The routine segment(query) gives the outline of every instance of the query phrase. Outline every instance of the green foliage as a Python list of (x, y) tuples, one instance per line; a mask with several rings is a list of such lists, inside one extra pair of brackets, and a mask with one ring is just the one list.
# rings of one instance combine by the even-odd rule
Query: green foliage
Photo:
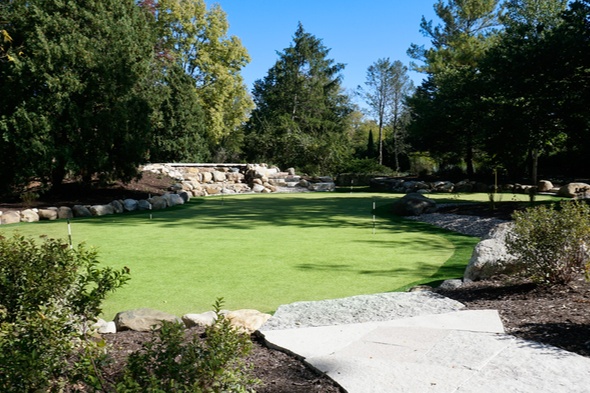
[(340, 173), (363, 174), (388, 174), (392, 173), (391, 168), (379, 164), (375, 158), (368, 158), (364, 159), (354, 159), (350, 160), (343, 165), (340, 169)]
[(244, 358), (252, 348), (249, 336), (236, 330), (221, 312), (222, 300), (218, 299), (214, 307), (218, 319), (214, 324), (206, 328), (203, 339), (193, 334), (188, 336), (183, 324), (165, 321), (159, 331), (153, 333), (151, 340), (144, 344), (142, 349), (130, 355), (123, 379), (117, 386), (117, 391), (121, 393), (130, 392), (197, 392), (201, 393), (230, 392), (250, 392), (256, 381), (249, 378)]
[(514, 229), (507, 241), (507, 250), (523, 263), (526, 274), (534, 280), (538, 282), (550, 284), (562, 284), (567, 283), (578, 277), (584, 270), (588, 273), (590, 256), (589, 250), (590, 240), (590, 207), (584, 202), (561, 202), (558, 208), (545, 206), (530, 208), (523, 212), (515, 212), (514, 217)]
[(347, 138), (348, 117), (351, 112), (351, 106), (348, 97), (342, 94), (339, 73), (345, 66), (327, 58), (329, 51), (319, 39), (308, 33), (299, 25), (294, 37), (294, 43), (279, 54), (279, 59), (271, 69), (263, 80), (256, 81), (253, 94), (256, 107), (246, 125), (246, 143), (245, 148), (250, 160), (272, 162), (284, 167), (292, 166), (311, 174), (320, 173), (327, 174), (334, 170), (340, 163), (349, 158), (352, 153)]
[(0, 96), (0, 184), (5, 187), (24, 182), (33, 176), (52, 180), (57, 187), (69, 171), (89, 179), (94, 173), (106, 179), (115, 178), (131, 179), (136, 173), (138, 165), (145, 161), (150, 109), (146, 98), (141, 91), (142, 83), (149, 83), (147, 76), (153, 53), (155, 38), (148, 26), (145, 13), (131, 0), (83, 1), (12, 1), (4, 7), (0, 27), (9, 26), (13, 41), (6, 51), (13, 61), (0, 62), (0, 84), (12, 94)]
[(87, 335), (89, 322), (101, 312), (100, 306), (107, 294), (123, 285), (128, 279), (128, 273), (125, 269), (118, 271), (108, 268), (98, 268), (97, 253), (80, 246), (76, 249), (71, 249), (63, 242), (52, 239), (44, 239), (40, 245), (33, 239), (16, 234), (11, 238), (0, 237), (0, 390), (5, 392), (44, 391), (59, 391), (66, 383), (81, 380), (93, 386), (100, 383), (93, 365), (101, 359), (100, 343), (92, 342)]

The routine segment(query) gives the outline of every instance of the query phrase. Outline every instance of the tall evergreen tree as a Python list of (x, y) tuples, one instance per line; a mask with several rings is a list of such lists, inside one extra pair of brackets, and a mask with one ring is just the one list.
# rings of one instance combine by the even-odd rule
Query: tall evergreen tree
[(253, 95), (256, 106), (246, 126), (246, 144), (250, 159), (269, 161), (282, 166), (294, 166), (309, 172), (324, 172), (333, 170), (341, 161), (350, 156), (350, 147), (346, 142), (346, 119), (352, 110), (348, 97), (343, 94), (340, 83), (340, 72), (345, 66), (327, 58), (329, 51), (320, 40), (305, 31), (300, 23), (291, 45), (279, 54), (279, 59), (264, 78), (255, 82)]
[(147, 23), (146, 14), (131, 0), (101, 0), (80, 2), (71, 0), (16, 0), (3, 4), (0, 30), (10, 31), (12, 42), (6, 50), (8, 61), (0, 61), (0, 83), (8, 94), (0, 94), (0, 184), (5, 188), (25, 182), (32, 176), (50, 179), (54, 187), (59, 186), (68, 171), (87, 180), (95, 174), (105, 179), (116, 178), (130, 179), (136, 174), (138, 165), (144, 162), (150, 128), (149, 120), (150, 108), (142, 91), (152, 58), (155, 38)]
[(446, 2), (439, 0), (434, 7), (443, 24), (435, 26), (429, 21), (422, 19), (421, 28), (423, 34), (431, 39), (432, 46), (427, 49), (413, 44), (408, 52), (415, 59), (423, 62), (423, 65), (415, 65), (415, 69), (427, 73), (428, 77), (410, 103), (414, 117), (411, 127), (412, 138), (416, 141), (421, 141), (423, 147), (434, 153), (451, 153), (455, 160), (462, 158), (466, 164), (468, 176), (474, 175), (474, 156), (480, 145), (478, 131), (478, 121), (481, 111), (477, 83), (479, 62), (492, 43), (495, 29), (498, 25), (498, 0), (450, 0)]
[(487, 54), (481, 68), (482, 75), (487, 85), (486, 94), (494, 115), (489, 119), (490, 128), (487, 140), (488, 150), (498, 152), (498, 157), (514, 166), (522, 166), (523, 162), (527, 157), (530, 164), (528, 174), (534, 184), (537, 180), (538, 158), (542, 155), (558, 148), (566, 138), (562, 121), (557, 115), (560, 107), (567, 95), (562, 89), (563, 72), (567, 63), (562, 64), (559, 54), (563, 51), (558, 46), (549, 51), (547, 39), (562, 23), (562, 16), (567, 7), (567, 0), (554, 0), (541, 2), (536, 0), (511, 0), (506, 2), (506, 13), (503, 19), (505, 27), (497, 43)]

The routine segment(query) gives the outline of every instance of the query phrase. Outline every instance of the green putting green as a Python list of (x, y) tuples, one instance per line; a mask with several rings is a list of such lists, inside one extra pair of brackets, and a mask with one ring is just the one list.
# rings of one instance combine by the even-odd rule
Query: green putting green
[[(127, 266), (131, 272), (131, 281), (108, 298), (104, 305), (104, 318), (111, 319), (117, 311), (143, 307), (150, 307), (179, 315), (210, 310), (215, 298), (223, 297), (227, 309), (252, 308), (271, 313), (281, 304), (298, 301), (336, 298), (354, 295), (402, 290), (412, 285), (461, 276), (477, 239), (443, 230), (428, 225), (391, 216), (388, 207), (399, 195), (360, 193), (306, 193), (302, 194), (253, 194), (194, 199), (185, 205), (158, 211), (149, 211), (71, 220), (72, 237), (75, 244), (82, 242), (98, 248), (100, 262), (116, 268)], [(68, 231), (66, 220), (3, 226), (0, 231), (7, 234), (15, 229), (24, 235), (47, 235), (51, 237), (67, 239)], [(463, 201), (480, 199), (469, 195)], [(376, 215), (373, 221), (373, 203), (376, 207)]]

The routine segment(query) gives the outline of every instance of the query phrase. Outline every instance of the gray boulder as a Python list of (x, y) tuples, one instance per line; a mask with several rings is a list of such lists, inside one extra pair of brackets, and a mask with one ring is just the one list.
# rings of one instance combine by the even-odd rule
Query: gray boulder
[(316, 183), (310, 183), (308, 187), (309, 191), (322, 192), (327, 192), (334, 191), (335, 189), (335, 183), (333, 182), (320, 182)]
[(113, 207), (114, 213), (119, 214), (124, 212), (124, 208), (122, 203), (118, 200), (114, 200), (109, 204)]
[(65, 206), (62, 206), (57, 209), (58, 219), (70, 219), (74, 217), (74, 212), (73, 214), (72, 208)]
[(183, 321), (174, 315), (160, 311), (147, 308), (143, 308), (141, 309), (137, 309), (125, 311), (117, 313), (114, 319), (117, 331), (131, 330), (136, 331), (149, 331), (153, 328), (160, 328), (162, 321), (179, 322)]
[(164, 209), (168, 206), (165, 198), (161, 196), (155, 196), (147, 200), (152, 205), (152, 210), (159, 210)]
[(184, 201), (180, 195), (176, 194), (168, 194), (167, 200), (168, 202), (168, 206), (172, 207), (173, 206), (180, 205), (184, 204)]
[(184, 204), (185, 203), (189, 201), (190, 201), (190, 194), (188, 192), (184, 191), (180, 191), (179, 193), (178, 191), (178, 195), (182, 198)]
[(435, 212), (437, 208), (435, 201), (419, 193), (410, 193), (401, 198), (393, 203), (392, 210), (393, 213), (400, 216), (413, 216)]
[(92, 214), (89, 209), (85, 206), (81, 205), (74, 205), (72, 209), (74, 217), (88, 217), (92, 216)]
[(149, 201), (145, 200), (139, 200), (138, 203), (138, 210), (149, 210), (151, 209), (151, 205)]
[(90, 211), (93, 216), (98, 216), (111, 215), (115, 213), (115, 210), (113, 206), (109, 204), (105, 204), (107, 205), (94, 205), (89, 208)]
[(46, 209), (39, 209), (38, 213), (40, 221), (41, 220), (56, 220), (58, 217), (58, 212), (57, 208), (48, 208)]
[(464, 274), (464, 281), (474, 281), (488, 278), (500, 274), (509, 274), (514, 273), (522, 269), (519, 263), (513, 256), (509, 254), (506, 245), (506, 240), (510, 233), (513, 223), (507, 222), (498, 225), (483, 239), (476, 245)]
[(133, 199), (125, 199), (123, 202), (123, 207), (125, 211), (134, 211), (138, 210), (139, 206), (139, 202), (137, 200)]

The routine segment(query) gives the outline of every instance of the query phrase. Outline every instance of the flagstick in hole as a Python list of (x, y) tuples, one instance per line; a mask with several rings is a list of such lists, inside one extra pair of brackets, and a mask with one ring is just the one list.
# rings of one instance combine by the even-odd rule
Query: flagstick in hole
[(375, 201), (373, 201), (373, 234), (375, 234), (376, 227), (375, 210)]
[(68, 217), (67, 221), (68, 233), (68, 237), (70, 249), (73, 249), (72, 237), (71, 228), (70, 220)]

